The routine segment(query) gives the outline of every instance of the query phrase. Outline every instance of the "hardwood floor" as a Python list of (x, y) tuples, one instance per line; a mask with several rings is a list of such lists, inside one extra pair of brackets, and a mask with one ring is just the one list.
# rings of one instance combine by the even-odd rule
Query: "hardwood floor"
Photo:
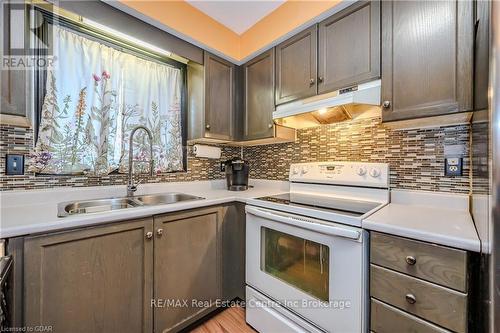
[(253, 328), (246, 324), (245, 319), (245, 312), (244, 308), (238, 306), (236, 307), (231, 307), (221, 312), (202, 324), (201, 324), (189, 332), (192, 333), (254, 333), (256, 332)]

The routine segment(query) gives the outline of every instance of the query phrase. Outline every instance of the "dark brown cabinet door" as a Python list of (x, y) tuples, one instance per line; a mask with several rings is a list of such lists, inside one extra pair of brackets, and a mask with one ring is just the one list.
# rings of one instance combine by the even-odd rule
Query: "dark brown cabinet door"
[(313, 26), (280, 44), (275, 48), (276, 56), (276, 92), (275, 101), (277, 105), (291, 101), (315, 95), (317, 91), (317, 26)]
[[(154, 225), (155, 229), (154, 262), (154, 294), (156, 299), (168, 300), (175, 302), (168, 306), (155, 308), (155, 332), (178, 331), (215, 309), (209, 304), (220, 296), (220, 275), (218, 254), (219, 250), (218, 231), (221, 214), (221, 207), (201, 209), (155, 217)], [(202, 303), (193, 305), (194, 300)]]
[(378, 78), (380, 74), (380, 1), (361, 1), (332, 16), (319, 24), (318, 80), (318, 93), (324, 93)]
[(273, 136), (273, 126), (272, 113), (275, 109), (274, 100), (274, 50), (271, 49), (246, 63), (243, 67), (244, 75), (244, 129), (243, 138), (246, 140), (267, 138)]
[(231, 140), (234, 135), (234, 85), (235, 65), (225, 60), (205, 52), (205, 137), (208, 138), (224, 140)]
[(489, 58), (489, 44), (490, 32), (489, 30), (490, 2), (486, 1), (476, 1), (476, 20), (475, 43), (475, 72), (474, 79), (475, 77), (474, 92), (474, 110), (488, 109)]
[(473, 1), (382, 1), (382, 81), (383, 121), (399, 120), (446, 114), (471, 110), (473, 102), (472, 98), (473, 84)]
[(220, 230), (222, 246), (222, 254), (221, 258), (222, 266), (222, 298), (226, 300), (232, 300), (237, 297), (245, 300), (245, 235), (246, 229), (245, 208), (245, 204), (239, 203), (234, 203), (223, 207), (224, 212)]
[(153, 239), (147, 237), (147, 233), (153, 231), (153, 219), (144, 219), (99, 227), (26, 238), (24, 249), (24, 317), (26, 326), (49, 325), (53, 327), (53, 332), (79, 332), (86, 333), (97, 332), (152, 332), (153, 313), (150, 303), (153, 296), (152, 280), (153, 268)]

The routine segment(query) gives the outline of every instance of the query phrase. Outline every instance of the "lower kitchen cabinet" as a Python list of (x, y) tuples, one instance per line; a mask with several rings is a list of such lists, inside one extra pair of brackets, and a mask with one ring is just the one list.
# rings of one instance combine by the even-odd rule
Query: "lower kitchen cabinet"
[(219, 235), (218, 231), (223, 211), (221, 207), (213, 207), (159, 216), (154, 218), (155, 235), (154, 258), (154, 291), (155, 299), (162, 302), (164, 306), (155, 307), (154, 322), (155, 332), (164, 332), (177, 331), (199, 319), (214, 309), (215, 305), (206, 306), (220, 297), (219, 250)]
[(153, 232), (153, 220), (149, 218), (72, 231), (24, 238), (24, 326), (33, 327), (39, 325), (52, 326), (52, 332), (80, 332), (84, 333), (99, 332), (152, 332), (152, 309), (150, 302), (153, 295), (153, 241), (147, 238), (148, 232)]
[(475, 317), (474, 292), (472, 288), (475, 284), (470, 281), (475, 279), (473, 266), (477, 259), (472, 254), (462, 250), (375, 232), (371, 232), (370, 249), (370, 263), (371, 331), (376, 333), (409, 332), (421, 333), (434, 332), (454, 332), (463, 333), (476, 331), (475, 323), (469, 320)]
[(231, 300), (244, 297), (245, 279), (245, 217), (243, 204), (230, 204), (175, 212), (152, 217), (35, 236), (20, 237), (9, 240), (9, 251), (14, 254), (13, 286), (11, 323), (17, 326), (51, 326), (54, 332), (80, 332), (84, 333), (117, 332), (178, 332), (215, 310), (218, 305), (217, 300)]
[(220, 229), (222, 248), (222, 254), (221, 258), (222, 264), (222, 299), (227, 300), (232, 300), (236, 298), (245, 299), (245, 240), (246, 225), (245, 212), (245, 204), (241, 203), (236, 203), (223, 207), (223, 218)]
[(372, 298), (371, 303), (371, 332), (405, 332), (428, 333), (451, 333), (449, 331), (422, 319), (411, 315), (392, 306)]

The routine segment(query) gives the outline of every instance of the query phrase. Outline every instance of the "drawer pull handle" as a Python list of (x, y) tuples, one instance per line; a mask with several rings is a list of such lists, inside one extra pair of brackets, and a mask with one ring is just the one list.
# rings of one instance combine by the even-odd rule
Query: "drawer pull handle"
[(415, 265), (416, 263), (416, 258), (412, 256), (406, 256), (405, 260), (408, 265)]
[(405, 295), (406, 301), (410, 304), (415, 304), (416, 302), (416, 297), (412, 294), (407, 294)]

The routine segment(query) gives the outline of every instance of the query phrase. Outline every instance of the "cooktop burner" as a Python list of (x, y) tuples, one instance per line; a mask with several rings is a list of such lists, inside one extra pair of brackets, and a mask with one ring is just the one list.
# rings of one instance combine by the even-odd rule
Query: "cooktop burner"
[(256, 198), (259, 200), (281, 204), (289, 206), (293, 206), (307, 208), (314, 208), (314, 209), (328, 212), (332, 212), (355, 217), (361, 216), (381, 205), (380, 203), (367, 201), (337, 198), (326, 196), (317, 196), (308, 194), (292, 193), (285, 193), (279, 195)]

